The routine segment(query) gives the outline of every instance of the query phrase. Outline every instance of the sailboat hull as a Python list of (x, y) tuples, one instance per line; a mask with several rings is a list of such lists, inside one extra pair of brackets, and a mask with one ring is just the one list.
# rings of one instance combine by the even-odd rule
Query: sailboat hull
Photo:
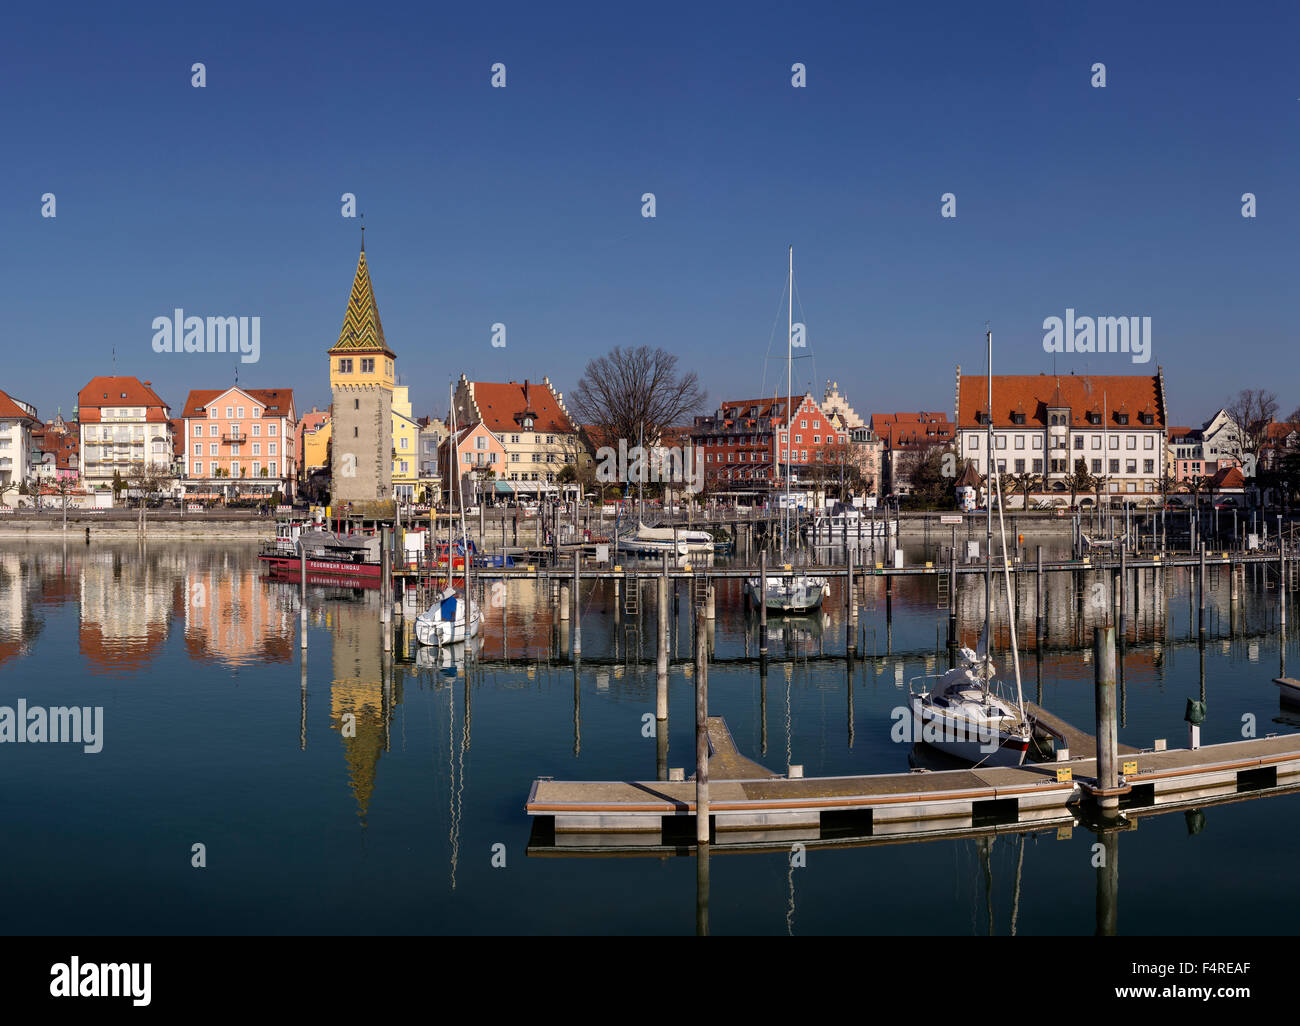
[(932, 705), (922, 696), (913, 696), (912, 705), (915, 723), (918, 729), (917, 741), (953, 757), (973, 764), (1014, 767), (1022, 765), (1027, 755), (1028, 739), (1024, 736), (997, 728), (983, 729), (966, 718), (945, 713)]
[(799, 575), (792, 577), (768, 576), (766, 594), (763, 593), (761, 578), (747, 578), (746, 589), (752, 601), (782, 612), (805, 612), (818, 608), (824, 599), (827, 588), (824, 578)]

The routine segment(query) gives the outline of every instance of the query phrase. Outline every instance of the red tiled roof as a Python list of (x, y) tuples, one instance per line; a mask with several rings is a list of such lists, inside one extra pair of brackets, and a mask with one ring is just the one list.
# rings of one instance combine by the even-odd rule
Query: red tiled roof
[(882, 440), (885, 449), (916, 448), (945, 443), (952, 440), (955, 428), (945, 413), (936, 411), (920, 411), (885, 414), (871, 414), (870, 428)]
[[(993, 424), (998, 427), (1014, 427), (1012, 413), (1024, 413), (1026, 425), (1047, 427), (1047, 407), (1069, 407), (1072, 420), (1071, 426), (1088, 427), (1087, 414), (1093, 410), (1103, 413), (1103, 426), (1118, 426), (1117, 414), (1126, 412), (1130, 417), (1129, 426), (1141, 426), (1138, 415), (1146, 411), (1153, 415), (1153, 427), (1165, 427), (1164, 412), (1160, 405), (1160, 387), (1158, 375), (1040, 375), (993, 375)], [(961, 376), (958, 408), (958, 425), (962, 428), (984, 427), (975, 414), (985, 412), (987, 404), (987, 379), (983, 376)], [(1102, 412), (1103, 395), (1109, 408)]]
[(192, 418), (204, 415), (201, 411), (205, 410), (208, 403), (228, 392), (234, 387), (265, 407), (276, 416), (290, 416), (293, 405), (293, 389), (257, 389), (232, 386), (221, 389), (192, 389), (187, 397), (182, 414), (182, 418)]
[(1245, 487), (1245, 478), (1241, 470), (1235, 466), (1229, 466), (1220, 469), (1206, 481), (1206, 487), (1216, 489), (1240, 489)]
[(39, 422), (37, 418), (24, 409), (6, 393), (0, 389), (0, 418), (14, 418), (27, 419)]
[(1199, 433), (1200, 429), (1194, 429), (1190, 427), (1180, 426), (1171, 426), (1167, 428), (1167, 436), (1171, 441), (1176, 439), (1185, 438), (1195, 433)]
[(534, 415), (534, 431), (571, 434), (576, 428), (562, 409), (550, 387), (543, 383), (508, 383), (472, 382), (474, 399), (483, 422), (494, 432), (519, 431), (522, 426), (520, 418), (526, 411)]
[(150, 422), (161, 422), (169, 419), (166, 414), (169, 407), (152, 389), (149, 382), (142, 382), (134, 377), (110, 377), (94, 377), (78, 394), (79, 421), (83, 423), (97, 423), (101, 421), (100, 409), (104, 407), (131, 406), (141, 406), (146, 408), (146, 420)]

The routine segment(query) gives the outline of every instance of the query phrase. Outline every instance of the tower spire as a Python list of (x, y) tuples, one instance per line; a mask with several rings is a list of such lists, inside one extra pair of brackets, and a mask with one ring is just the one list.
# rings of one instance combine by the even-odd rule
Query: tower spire
[(364, 242), (364, 233), (365, 229), (364, 222), (364, 213), (360, 214), (361, 224), (361, 251), (363, 254), (365, 249)]

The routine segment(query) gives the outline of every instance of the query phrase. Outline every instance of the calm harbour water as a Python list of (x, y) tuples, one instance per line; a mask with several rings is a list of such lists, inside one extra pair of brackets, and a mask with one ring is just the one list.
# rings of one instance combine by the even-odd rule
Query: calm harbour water
[[(484, 647), (470, 674), (399, 649), (388, 669), (381, 652), (377, 592), (310, 588), (306, 689), (299, 657), (297, 587), (265, 578), (252, 544), (0, 544), (0, 704), (104, 706), (104, 745), (97, 755), (68, 744), (0, 744), (0, 872), (10, 883), (2, 923), (6, 934), (223, 933), (692, 933), (696, 928), (696, 863), (691, 857), (529, 857), (530, 821), (523, 808), (533, 778), (654, 779), (656, 741), (642, 735), (642, 716), (654, 710), (653, 591), (647, 588), (641, 648), (613, 623), (605, 590), (584, 593), (583, 661), (577, 674), (553, 634), (547, 585), (515, 581), (501, 610), (489, 608)], [(709, 924), (712, 933), (1091, 934), (1096, 927), (1095, 835), (1080, 826), (1062, 836), (1053, 828), (1030, 834), (810, 851), (800, 869), (783, 853), (725, 853), (715, 845), (710, 868)], [(843, 657), (846, 628), (838, 583), (822, 617), (771, 621), (765, 699), (757, 662), (757, 625), (744, 611), (736, 581), (720, 585), (709, 711), (725, 718), (743, 754), (777, 770), (798, 762), (807, 776), (906, 770), (908, 749), (889, 740), (890, 711), (904, 701), (906, 680), (945, 667), (933, 579), (898, 581), (887, 626), (883, 581), (864, 582), (864, 656), (849, 668)], [(1119, 836), (1118, 933), (1288, 933), (1300, 904), (1289, 886), (1300, 798), (1282, 796), (1205, 808), (1197, 827), (1181, 812), (1149, 817)], [(1240, 738), (1243, 714), (1256, 716), (1259, 733), (1295, 731), (1300, 724), (1278, 706), (1277, 592), (1249, 568), (1236, 636), (1231, 638), (1227, 572), (1210, 579), (1211, 639), (1198, 648), (1188, 575), (1174, 571), (1136, 597), (1124, 667), (1122, 742), (1147, 748), (1157, 736), (1185, 744), (1184, 704), (1205, 691), (1205, 743)], [(1026, 696), (1091, 732), (1090, 625), (1065, 574), (1049, 581), (1049, 640), (1041, 660), (1022, 652)], [(669, 765), (693, 772), (693, 687), (684, 667), (692, 645), (683, 583), (670, 686)], [(982, 615), (982, 579), (967, 578), (958, 604), (969, 643)], [(1022, 632), (1032, 623), (1032, 578), (1021, 583)], [(207, 868), (191, 867), (193, 844), (205, 844)]]

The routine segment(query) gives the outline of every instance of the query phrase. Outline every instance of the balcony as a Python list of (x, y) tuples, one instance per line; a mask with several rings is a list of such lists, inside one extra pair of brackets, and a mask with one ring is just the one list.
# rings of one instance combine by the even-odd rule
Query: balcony
[(221, 440), (223, 444), (240, 444), (248, 441), (249, 436), (242, 433), (235, 433), (227, 431), (221, 435)]

